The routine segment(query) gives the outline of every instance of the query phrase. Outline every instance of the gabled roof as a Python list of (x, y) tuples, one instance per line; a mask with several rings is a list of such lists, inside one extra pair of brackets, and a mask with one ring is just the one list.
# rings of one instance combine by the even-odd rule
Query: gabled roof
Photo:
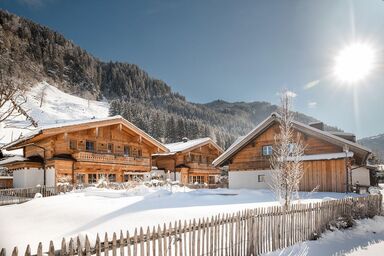
[(97, 119), (92, 119), (60, 123), (41, 127), (4, 146), (5, 150), (12, 150), (20, 148), (28, 144), (28, 141), (36, 138), (52, 136), (65, 132), (71, 131), (73, 129), (77, 127), (79, 130), (83, 130), (97, 127), (117, 124), (121, 124), (130, 130), (135, 132), (150, 143), (159, 149), (159, 151), (168, 152), (168, 149), (164, 145), (148, 134), (121, 116), (117, 114), (117, 116), (110, 117)]
[[(297, 121), (293, 121), (293, 128), (298, 130), (306, 134), (319, 138), (328, 142), (342, 147), (345, 145), (347, 145), (351, 151), (362, 156), (362, 159), (366, 159), (366, 158), (371, 152), (371, 150), (361, 145), (334, 135), (329, 132), (318, 129), (302, 123)], [(273, 113), (258, 125), (251, 131), (246, 135), (237, 140), (221, 155), (213, 161), (213, 166), (218, 166), (223, 164), (235, 154), (244, 147), (252, 140), (257, 137), (270, 127), (281, 118), (279, 114)]]
[(155, 154), (156, 155), (172, 155), (178, 153), (182, 153), (190, 151), (195, 149), (209, 144), (213, 146), (215, 148), (221, 153), (223, 152), (223, 149), (214, 142), (211, 138), (207, 137), (206, 138), (202, 138), (191, 140), (178, 142), (164, 145), (169, 149), (169, 153), (165, 153)]

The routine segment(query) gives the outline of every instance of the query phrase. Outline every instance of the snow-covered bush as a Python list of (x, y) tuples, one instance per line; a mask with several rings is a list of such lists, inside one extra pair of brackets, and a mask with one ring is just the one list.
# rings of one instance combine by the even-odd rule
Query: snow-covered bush
[(377, 195), (380, 194), (380, 188), (378, 187), (374, 187), (372, 186), (368, 188), (368, 190), (369, 194), (373, 195)]
[(34, 197), (35, 199), (38, 198), (42, 198), (43, 197), (41, 193), (36, 193)]
[(327, 229), (333, 231), (341, 229), (344, 229), (352, 227), (355, 223), (354, 219), (349, 216), (342, 216), (344, 217), (339, 217), (335, 220), (331, 221), (327, 226)]

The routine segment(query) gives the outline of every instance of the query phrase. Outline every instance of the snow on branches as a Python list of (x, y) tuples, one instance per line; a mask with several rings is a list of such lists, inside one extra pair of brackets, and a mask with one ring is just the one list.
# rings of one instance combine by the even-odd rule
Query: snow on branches
[(279, 122), (279, 128), (280, 132), (275, 136), (275, 143), (272, 156), (270, 160), (272, 172), (271, 177), (271, 188), (282, 205), (287, 208), (295, 194), (298, 196), (299, 184), (304, 174), (303, 165), (301, 158), (303, 156), (305, 147), (300, 138), (294, 131), (293, 127), (294, 115), (292, 111), (292, 99), (294, 95), (285, 89), (280, 96), (279, 116), (277, 119)]

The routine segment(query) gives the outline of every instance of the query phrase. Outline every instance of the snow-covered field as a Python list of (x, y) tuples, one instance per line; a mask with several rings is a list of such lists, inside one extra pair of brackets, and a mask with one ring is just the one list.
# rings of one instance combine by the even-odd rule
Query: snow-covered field
[[(28, 111), (28, 112), (38, 123), (40, 127), (68, 121), (90, 119), (93, 117), (100, 118), (107, 117), (109, 105), (107, 102), (87, 100), (82, 98), (65, 93), (53, 86), (45, 82), (37, 84), (28, 91), (26, 95), (27, 101), (24, 106)], [(3, 144), (8, 143), (18, 138), (21, 134), (25, 134), (33, 130), (33, 127), (28, 127), (28, 129), (22, 129), (26, 127), (25, 118), (17, 117), (9, 122), (0, 124), (0, 145)], [(40, 108), (41, 98), (44, 94), (42, 105)]]
[[(273, 205), (277, 204), (271, 192), (267, 190), (231, 190), (227, 189), (205, 190), (190, 190), (177, 187), (172, 191), (165, 189), (151, 189), (143, 186), (127, 191), (118, 191), (90, 188), (83, 191), (70, 193), (53, 197), (35, 199), (23, 204), (0, 207), (0, 248), (5, 247), (9, 251), (15, 246), (19, 246), (19, 250), (23, 250), (29, 242), (33, 248), (37, 248), (38, 242), (43, 242), (45, 249), (51, 239), (56, 244), (60, 244), (62, 238), (88, 234), (89, 238), (94, 239), (97, 232), (101, 233), (106, 232), (133, 231), (135, 227), (143, 227), (166, 223), (177, 220), (186, 220), (203, 217), (208, 217), (221, 213), (232, 213), (244, 209)], [(338, 193), (301, 193), (302, 202), (316, 202), (324, 200), (343, 198), (346, 194)]]

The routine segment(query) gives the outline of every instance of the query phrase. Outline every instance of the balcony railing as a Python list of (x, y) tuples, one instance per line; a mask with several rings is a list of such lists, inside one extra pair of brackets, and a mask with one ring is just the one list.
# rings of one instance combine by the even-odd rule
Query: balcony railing
[(81, 152), (77, 152), (72, 155), (76, 160), (81, 161), (91, 162), (106, 163), (122, 164), (141, 165), (145, 166), (150, 165), (150, 160), (149, 158), (128, 156), (116, 154), (103, 153)]
[(216, 168), (210, 163), (206, 163), (194, 162), (190, 161), (186, 163), (190, 168), (203, 169), (212, 170), (216, 170)]

